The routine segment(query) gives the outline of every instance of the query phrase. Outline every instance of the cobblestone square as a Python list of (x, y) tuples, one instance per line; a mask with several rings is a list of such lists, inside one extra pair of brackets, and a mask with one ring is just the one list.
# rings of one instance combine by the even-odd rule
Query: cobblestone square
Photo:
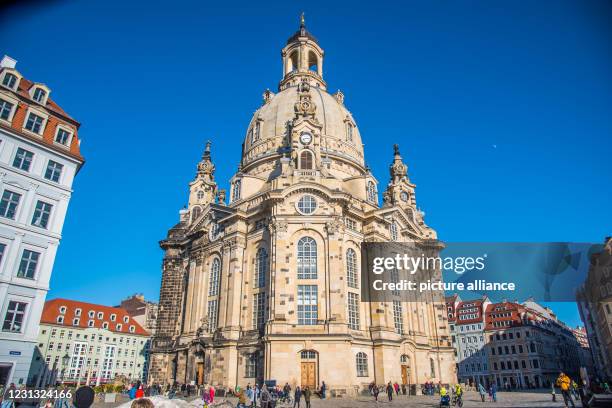
[[(542, 391), (528, 392), (499, 392), (497, 403), (487, 401), (481, 402), (479, 394), (472, 391), (466, 391), (464, 401), (464, 408), (476, 407), (483, 408), (559, 408), (564, 406), (562, 397), (557, 394), (557, 401), (553, 403), (550, 393)], [(323, 400), (312, 398), (311, 408), (374, 408), (378, 407), (385, 408), (428, 408), (439, 407), (439, 396), (403, 396), (395, 397), (390, 403), (382, 393), (377, 403), (371, 398), (360, 397), (355, 399), (347, 398), (330, 398)], [(95, 403), (93, 408), (113, 408), (128, 401), (123, 397), (115, 404)], [(580, 402), (574, 401), (576, 408), (582, 408)], [(237, 402), (235, 398), (229, 399), (235, 407)], [(277, 405), (277, 408), (288, 408), (290, 405)], [(305, 404), (302, 399), (300, 407), (305, 408)]]

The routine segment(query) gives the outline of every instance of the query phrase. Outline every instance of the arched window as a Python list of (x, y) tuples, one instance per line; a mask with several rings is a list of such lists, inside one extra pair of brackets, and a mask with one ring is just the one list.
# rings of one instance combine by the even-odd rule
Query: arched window
[(408, 365), (410, 364), (410, 360), (409, 356), (408, 356), (404, 354), (400, 358), (400, 363), (403, 364)]
[(236, 201), (240, 199), (241, 195), (241, 179), (236, 179), (233, 186), (232, 197), (232, 201)]
[(214, 258), (211, 267), (210, 274), (209, 287), (209, 291), (208, 295), (213, 296), (218, 295), (219, 291), (219, 281), (221, 265), (219, 258)]
[(304, 150), (300, 155), (300, 166), (299, 164), (300, 169), (305, 169), (309, 170), (313, 168), (313, 161), (312, 154), (310, 151)]
[(315, 240), (310, 237), (303, 237), (298, 241), (297, 264), (298, 268), (297, 275), (298, 279), (317, 279), (317, 246)]
[(390, 228), (390, 236), (392, 241), (397, 241), (398, 239), (398, 228), (396, 223), (394, 222), (396, 221), (392, 221), (389, 228)]
[(287, 61), (287, 73), (290, 73), (298, 70), (298, 53), (296, 49), (290, 56)]
[(357, 259), (356, 252), (351, 248), (349, 248), (346, 253), (347, 273), (347, 283), (349, 287), (354, 288), (358, 288), (357, 275), (358, 277), (357, 266)]
[(192, 217), (191, 221), (193, 222), (200, 216), (201, 212), (201, 208), (199, 207), (194, 207), (194, 208), (192, 211)]
[(368, 181), (366, 190), (367, 196), (367, 200), (372, 203), (375, 204), (377, 203), (377, 193), (375, 185), (372, 181)]
[(368, 375), (368, 365), (367, 356), (366, 354), (362, 352), (358, 352), (356, 355), (356, 368), (357, 376), (360, 377), (367, 377)]
[(308, 69), (311, 71), (318, 73), (318, 59), (315, 53), (311, 51), (310, 50), (308, 57)]
[(200, 200), (204, 199), (205, 194), (204, 193), (204, 192), (200, 190), (200, 191), (197, 192), (197, 199)]
[(255, 261), (255, 265), (254, 288), (260, 288), (265, 286), (265, 277), (267, 273), (268, 257), (267, 252), (265, 248), (259, 248), (257, 251)]

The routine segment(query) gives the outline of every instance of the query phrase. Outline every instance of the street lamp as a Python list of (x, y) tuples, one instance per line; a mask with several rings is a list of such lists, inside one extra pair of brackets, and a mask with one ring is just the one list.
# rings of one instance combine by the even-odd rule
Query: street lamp
[(70, 358), (70, 357), (67, 352), (66, 353), (62, 358), (62, 385), (64, 384), (65, 380), (65, 376), (66, 366), (68, 365)]

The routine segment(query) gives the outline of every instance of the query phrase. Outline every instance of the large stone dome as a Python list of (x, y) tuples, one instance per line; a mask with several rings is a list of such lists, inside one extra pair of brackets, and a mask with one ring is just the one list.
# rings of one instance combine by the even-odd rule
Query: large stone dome
[[(242, 171), (247, 172), (262, 160), (282, 156), (287, 150), (287, 140), (291, 131), (291, 124), (295, 116), (294, 106), (298, 101), (298, 86), (289, 85), (276, 95), (268, 91), (264, 96), (264, 104), (254, 114), (249, 124), (245, 137), (242, 161)], [(315, 116), (321, 126), (321, 154), (333, 159), (338, 159), (354, 165), (360, 169), (364, 169), (364, 153), (360, 133), (351, 114), (343, 103), (343, 96), (341, 92), (331, 95), (319, 87), (313, 85), (310, 89), (312, 103), (316, 106)]]

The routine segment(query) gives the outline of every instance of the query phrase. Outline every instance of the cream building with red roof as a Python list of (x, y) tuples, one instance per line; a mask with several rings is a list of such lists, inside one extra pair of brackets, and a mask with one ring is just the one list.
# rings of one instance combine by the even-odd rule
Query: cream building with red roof
[(149, 346), (149, 334), (125, 309), (65, 299), (53, 299), (45, 303), (40, 324), (40, 331), (31, 376), (35, 385), (40, 386), (62, 382), (73, 384), (98, 384), (112, 382), (117, 376), (130, 380), (142, 380), (145, 372)]
[(69, 202), (71, 198), (73, 180), (84, 161), (80, 153), (78, 131), (80, 124), (63, 110), (50, 98), (51, 90), (47, 85), (27, 80), (16, 68), (16, 61), (5, 55), (0, 61), (0, 322), (0, 384), (10, 383), (25, 384), (28, 380), (28, 374), (39, 332), (38, 327)]

